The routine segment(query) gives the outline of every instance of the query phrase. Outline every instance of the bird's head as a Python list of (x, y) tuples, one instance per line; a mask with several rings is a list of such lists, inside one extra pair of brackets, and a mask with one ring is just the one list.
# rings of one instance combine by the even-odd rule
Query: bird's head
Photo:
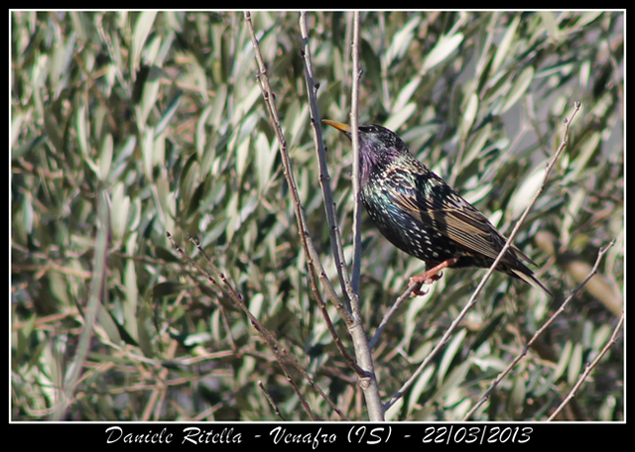
[[(358, 127), (358, 132), (360, 152), (360, 157), (365, 167), (367, 163), (371, 166), (381, 163), (388, 163), (407, 154), (410, 154), (404, 142), (392, 131), (382, 126), (374, 124), (365, 124)], [(333, 127), (342, 132), (351, 140), (351, 127), (345, 124), (326, 119), (322, 121), (328, 125)]]

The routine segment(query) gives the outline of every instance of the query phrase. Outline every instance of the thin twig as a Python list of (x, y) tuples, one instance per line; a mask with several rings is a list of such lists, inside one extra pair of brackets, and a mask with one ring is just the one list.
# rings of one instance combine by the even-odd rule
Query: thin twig
[(396, 313), (403, 303), (411, 298), (411, 295), (414, 291), (421, 284), (417, 283), (414, 283), (409, 285), (405, 292), (402, 293), (395, 301), (391, 307), (386, 313), (383, 318), (380, 324), (377, 328), (373, 336), (369, 342), (369, 347), (373, 349), (379, 338), (379, 337), (388, 323), (392, 316)]
[(603, 348), (592, 362), (587, 364), (585, 369), (567, 396), (556, 409), (548, 419), (548, 421), (552, 421), (560, 412), (573, 398), (579, 389), (591, 372), (616, 341), (617, 335), (623, 324), (624, 320), (624, 313), (622, 313), (618, 322), (611, 336)]
[[(188, 235), (189, 240), (196, 246), (213, 270), (220, 278), (226, 291), (237, 306), (244, 311), (253, 327), (257, 330), (273, 351), (282, 370), (298, 396), (303, 406), (311, 418), (311, 419), (316, 420), (308, 404), (290, 375), (282, 358), (283, 353), (287, 357), (291, 356), (287, 350), (279, 344), (275, 338), (267, 328), (262, 325), (259, 321), (249, 310), (245, 304), (242, 297), (229, 282), (224, 273), (220, 271), (216, 265), (202, 248), (197, 240)], [(169, 232), (165, 233), (179, 254), (191, 264), (202, 274), (206, 276), (209, 282), (222, 289), (216, 278), (215, 278), (188, 255), (174, 240), (171, 234)]]
[(291, 363), (301, 374), (305, 379), (320, 395), (339, 416), (346, 420), (347, 418), (335, 404), (321, 389), (308, 374), (289, 350), (281, 344), (271, 332), (252, 314), (244, 303), (242, 295), (237, 292), (233, 286), (228, 280), (224, 273), (222, 273), (202, 248), (197, 240), (191, 237), (190, 239), (201, 253), (213, 270), (218, 276), (223, 284), (222, 287), (218, 282), (208, 271), (204, 269), (195, 261), (179, 246), (175, 242), (171, 234), (168, 231), (166, 234), (179, 254), (195, 267), (202, 274), (206, 276), (209, 282), (222, 289), (225, 288), (225, 291), (239, 308), (246, 314), (252, 325), (264, 339), (273, 352), (282, 371), (299, 398), (304, 409), (312, 420), (316, 419), (308, 403), (302, 394), (299, 388), (292, 378), (286, 366), (285, 362)]
[[(335, 404), (322, 390), (315, 382), (289, 350), (282, 346), (275, 336), (251, 314), (244, 302), (242, 297), (227, 280), (224, 274), (218, 269), (210, 258), (201, 247), (199, 241), (191, 237), (190, 239), (201, 253), (216, 273), (220, 275), (222, 281), (226, 284), (233, 299), (248, 316), (253, 326), (261, 333), (276, 356), (281, 367), (292, 387), (297, 390), (299, 398), (306, 403), (282, 361), (284, 357), (296, 368), (312, 387), (316, 390), (338, 415), (340, 415), (344, 420), (348, 420)], [(199, 270), (208, 275), (210, 281), (215, 283), (211, 275), (200, 267), (188, 256), (189, 259)], [(308, 409), (309, 414), (314, 420), (311, 409)], [(309, 408), (307, 403), (305, 409)]]
[(563, 138), (561, 143), (546, 169), (541, 185), (525, 210), (523, 214), (510, 234), (504, 246), (491, 266), (482, 279), (466, 305), (455, 319), (437, 344), (413, 374), (391, 398), (385, 405), (386, 410), (396, 402), (403, 394), (416, 380), (433, 358), (445, 345), (456, 328), (468, 312), (476, 303), (477, 297), (496, 268), (498, 264), (513, 242), (513, 240), (533, 206), (544, 189), (546, 182), (551, 171), (568, 142), (569, 129), (571, 124), (581, 107), (580, 102), (575, 102), (574, 110), (570, 118), (565, 118), (565, 128)]
[(296, 182), (292, 171), (292, 167), (284, 135), (282, 130), (276, 105), (274, 101), (275, 97), (269, 81), (266, 67), (253, 26), (250, 13), (246, 11), (244, 15), (250, 34), (258, 67), (257, 79), (262, 92), (270, 119), (280, 146), (280, 152), (282, 159), (284, 174), (290, 189), (301, 241), (306, 255), (311, 278), (319, 277), (328, 297), (334, 304), (344, 319), (349, 323), (350, 319), (348, 311), (337, 294), (323, 267), (314, 243), (308, 229), (304, 210), (301, 204)]
[(302, 41), (302, 56), (304, 63), (305, 78), (314, 140), (314, 146), (317, 152), (320, 177), (320, 184), (324, 203), (324, 207), (329, 228), (332, 252), (342, 291), (347, 297), (349, 301), (357, 295), (349, 284), (351, 280), (345, 260), (340, 229), (336, 220), (335, 205), (331, 189), (326, 157), (326, 151), (323, 141), (316, 94), (319, 85), (314, 78), (313, 68), (306, 19), (306, 12), (299, 12), (299, 19), (300, 30)]
[(466, 414), (463, 419), (464, 421), (469, 419), (480, 406), (487, 400), (498, 385), (527, 354), (529, 349), (542, 334), (555, 320), (565, 309), (568, 304), (578, 293), (584, 286), (597, 272), (598, 267), (602, 258), (611, 246), (616, 242), (614, 238), (608, 245), (598, 251), (598, 255), (595, 264), (590, 272), (587, 276), (565, 299), (559, 308), (542, 326), (532, 337), (527, 343), (521, 352), (514, 359), (502, 373), (498, 375), (492, 384), (481, 398)]
[[(359, 20), (360, 13), (357, 10), (353, 15), (353, 41), (351, 46), (352, 64), (351, 113), (350, 111), (351, 127), (351, 135), (353, 155), (352, 186), (352, 191), (354, 203), (352, 228), (353, 226), (353, 263), (351, 284), (355, 294), (359, 294), (361, 266), (361, 208), (362, 206), (360, 188), (360, 165), (358, 123), (359, 85), (362, 72), (359, 66), (359, 31), (360, 27)], [(359, 298), (355, 297), (358, 304)]]
[[(327, 276), (307, 227), (303, 208), (300, 201), (296, 182), (292, 171), (290, 158), (286, 148), (286, 141), (280, 123), (270, 84), (265, 65), (250, 17), (250, 13), (246, 11), (245, 16), (250, 32), (259, 69), (258, 79), (269, 114), (270, 119), (276, 132), (280, 146), (283, 164), (284, 174), (288, 184), (291, 188), (292, 199), (295, 211), (303, 247), (307, 258), (312, 291), (325, 319), (328, 328), (341, 354), (357, 374), (361, 376), (365, 375), (364, 370), (360, 368), (344, 347), (334, 327), (318, 288), (317, 280), (318, 276), (330, 299), (334, 303), (340, 314), (348, 325), (351, 321), (350, 308), (341, 301)], [(314, 82), (307, 82), (310, 103), (317, 113), (317, 102), (314, 91), (316, 87)], [(322, 143), (321, 137), (316, 136), (316, 142)], [(314, 132), (316, 131), (315, 125), (317, 121), (313, 120)], [(313, 70), (309, 67), (311, 75)], [(340, 237), (338, 232), (335, 237)]]
[(279, 408), (263, 384), (262, 381), (258, 380), (257, 384), (263, 392), (268, 402), (274, 410), (276, 414), (282, 421), (286, 421), (286, 420), (281, 413)]

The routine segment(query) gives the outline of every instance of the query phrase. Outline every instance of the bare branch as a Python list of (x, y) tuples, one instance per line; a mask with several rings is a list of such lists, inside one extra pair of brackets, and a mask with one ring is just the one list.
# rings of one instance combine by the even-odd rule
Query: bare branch
[(624, 313), (622, 313), (614, 330), (611, 336), (603, 348), (592, 362), (586, 365), (584, 372), (580, 376), (575, 384), (567, 396), (556, 409), (548, 419), (548, 421), (552, 421), (560, 412), (573, 398), (579, 389), (591, 372), (616, 341), (617, 335), (620, 329), (622, 328), (624, 320)]
[(319, 179), (323, 197), (325, 211), (331, 238), (331, 248), (341, 287), (343, 293), (347, 295), (349, 301), (356, 296), (350, 285), (350, 277), (344, 255), (341, 236), (335, 213), (335, 203), (333, 199), (326, 159), (326, 151), (323, 140), (316, 95), (318, 85), (314, 78), (306, 19), (306, 12), (300, 12), (300, 28), (303, 47), (301, 52), (304, 63), (304, 70), (311, 117), (311, 126), (313, 131), (314, 145), (317, 152), (320, 175)]
[(407, 289), (396, 299), (392, 306), (387, 312), (384, 316), (380, 324), (377, 328), (374, 334), (369, 343), (369, 347), (372, 349), (376, 344), (381, 334), (391, 318), (398, 310), (405, 301), (410, 299), (415, 290), (421, 285), (417, 283), (414, 283), (409, 285)]
[(253, 26), (250, 13), (248, 11), (244, 13), (252, 41), (259, 71), (257, 77), (263, 95), (270, 119), (280, 145), (280, 151), (282, 158), (284, 174), (290, 189), (302, 244), (306, 254), (311, 278), (319, 277), (328, 296), (335, 305), (342, 316), (346, 321), (350, 321), (348, 311), (336, 293), (325, 272), (311, 236), (306, 225), (306, 218), (301, 204), (296, 182), (292, 171), (292, 167), (276, 106), (274, 100), (275, 96), (270, 84), (266, 67)]
[[(353, 41), (351, 46), (352, 52), (352, 70), (351, 111), (350, 115), (351, 121), (351, 133), (353, 156), (352, 187), (352, 191), (354, 203), (353, 216), (353, 252), (352, 287), (355, 294), (359, 294), (360, 277), (361, 267), (361, 209), (362, 205), (360, 191), (360, 165), (358, 123), (359, 85), (362, 72), (359, 66), (359, 31), (360, 27), (359, 20), (359, 12), (353, 13)], [(355, 298), (359, 304), (359, 299)]]
[(481, 405), (489, 398), (491, 394), (498, 385), (511, 371), (527, 353), (529, 349), (546, 329), (547, 329), (564, 310), (569, 303), (578, 293), (584, 286), (597, 272), (598, 267), (601, 260), (604, 255), (615, 242), (615, 239), (606, 246), (599, 250), (595, 264), (590, 272), (587, 276), (566, 298), (559, 308), (532, 337), (525, 346), (522, 352), (516, 356), (512, 362), (508, 366), (494, 381), (490, 387), (476, 404), (470, 410), (462, 420), (468, 420)]
[(273, 409), (276, 414), (282, 421), (287, 421), (281, 413), (279, 408), (272, 398), (271, 396), (263, 384), (262, 381), (258, 380), (257, 384), (263, 392), (268, 402)]
[(245, 304), (242, 297), (228, 280), (224, 273), (220, 271), (213, 261), (209, 257), (202, 248), (197, 240), (191, 237), (190, 239), (201, 253), (217, 275), (221, 280), (224, 286), (220, 286), (217, 280), (197, 263), (179, 246), (175, 242), (171, 234), (168, 231), (166, 234), (179, 254), (207, 277), (208, 281), (226, 291), (234, 302), (247, 316), (251, 324), (260, 334), (273, 352), (280, 367), (289, 382), (299, 398), (305, 410), (312, 420), (316, 419), (308, 403), (302, 394), (299, 388), (292, 378), (286, 365), (286, 361), (290, 362), (301, 374), (306, 380), (311, 385), (339, 416), (346, 420), (347, 418), (335, 404), (321, 389), (308, 374), (289, 350), (280, 343), (276, 338), (249, 310)]
[[(363, 369), (363, 374), (358, 374), (360, 378), (360, 386), (364, 393), (371, 421), (379, 421), (385, 419), (383, 411), (373, 364), (372, 356), (360, 313), (358, 294), (361, 252), (360, 226), (361, 210), (361, 204), (359, 198), (359, 155), (357, 139), (357, 93), (359, 85), (359, 12), (355, 12), (353, 19), (353, 41), (352, 46), (353, 68), (353, 86), (351, 119), (353, 126), (353, 194), (355, 202), (353, 223), (354, 227), (354, 264), (353, 275), (357, 280), (356, 287), (351, 282), (350, 276), (346, 268), (342, 248), (341, 237), (335, 219), (331, 190), (328, 183), (323, 183), (324, 176), (320, 178), (322, 186), (325, 207), (331, 233), (332, 246), (343, 290), (348, 296), (353, 314), (351, 321), (346, 323), (352, 339), (359, 368)], [(300, 15), (300, 25), (303, 41), (303, 57), (305, 64), (305, 75), (307, 82), (307, 91), (311, 108), (312, 124), (320, 169), (322, 175), (328, 174), (326, 167), (326, 157), (322, 141), (320, 123), (316, 120), (318, 116), (317, 101), (315, 97), (312, 65), (306, 23), (306, 15), (303, 11)]]

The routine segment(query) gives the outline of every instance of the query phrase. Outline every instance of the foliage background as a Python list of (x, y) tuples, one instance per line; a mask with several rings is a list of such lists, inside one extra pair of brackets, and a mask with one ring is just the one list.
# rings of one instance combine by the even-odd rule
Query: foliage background
[[(243, 297), (251, 312), (272, 332), (350, 419), (367, 419), (356, 377), (337, 351), (313, 298), (276, 140), (256, 80), (254, 53), (241, 12), (36, 12), (11, 12), (11, 415), (13, 420), (61, 419), (78, 420), (279, 420), (257, 382), (265, 387), (285, 420), (310, 419), (267, 345), (222, 290), (180, 259), (166, 238), (166, 230), (203, 266), (201, 255), (187, 242), (186, 233), (195, 236)], [(399, 133), (415, 154), (508, 233), (536, 188), (547, 160), (562, 138), (562, 122), (576, 100), (582, 103), (568, 147), (515, 243), (538, 263), (537, 274), (555, 294), (554, 301), (522, 283), (495, 274), (457, 333), (386, 418), (397, 420), (459, 420), (484, 393), (494, 379), (591, 268), (599, 247), (618, 239), (600, 264), (598, 277), (581, 292), (472, 419), (479, 420), (542, 420), (565, 397), (583, 369), (605, 344), (622, 309), (624, 236), (623, 119), (624, 14), (620, 12), (520, 12), (516, 13), (362, 12), (360, 122), (379, 122)], [(336, 277), (325, 220), (304, 82), (297, 12), (253, 12), (252, 17), (269, 70), (303, 204), (330, 279)], [(413, 298), (391, 322), (373, 352), (382, 395), (391, 397), (435, 344), (471, 294), (484, 270), (448, 270), (424, 297)], [(308, 14), (321, 117), (349, 122), (351, 13), (312, 12)], [(361, 296), (367, 331), (373, 332), (386, 310), (423, 264), (391, 247), (364, 217)], [(621, 335), (559, 419), (623, 421), (623, 344)], [(336, 130), (325, 130), (330, 174), (344, 242), (351, 243), (351, 146)], [(297, 372), (291, 375), (319, 420), (340, 419)], [(102, 305), (84, 361), (79, 340), (91, 299)], [(350, 346), (346, 330), (333, 307), (329, 308), (345, 345)], [(109, 214), (99, 214), (99, 198), (107, 199)], [(106, 268), (97, 272), (99, 251), (105, 252)]]

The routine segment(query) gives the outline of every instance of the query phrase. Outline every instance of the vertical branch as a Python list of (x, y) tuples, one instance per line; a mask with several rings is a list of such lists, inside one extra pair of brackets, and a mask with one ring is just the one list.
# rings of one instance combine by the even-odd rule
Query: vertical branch
[(372, 421), (383, 421), (385, 412), (379, 394), (372, 356), (367, 336), (363, 327), (362, 318), (360, 311), (359, 289), (360, 277), (361, 251), (361, 213), (359, 145), (357, 117), (358, 113), (358, 104), (359, 82), (361, 74), (359, 67), (359, 11), (354, 11), (353, 16), (352, 70), (351, 121), (351, 135), (353, 151), (353, 197), (354, 201), (353, 224), (353, 241), (354, 251), (352, 277), (351, 285), (354, 295), (351, 299), (354, 323), (349, 330), (353, 339), (355, 350), (360, 366), (368, 372), (368, 378), (360, 384), (364, 392), (370, 419)]
[(300, 237), (307, 259), (307, 263), (312, 281), (318, 276), (328, 296), (338, 309), (343, 318), (349, 321), (348, 311), (336, 293), (323, 267), (311, 236), (306, 225), (304, 210), (301, 204), (296, 182), (292, 170), (286, 142), (279, 119), (277, 108), (275, 102), (275, 96), (270, 84), (265, 63), (254, 31), (250, 13), (246, 11), (244, 15), (250, 34), (258, 67), (258, 73), (257, 78), (262, 92), (272, 125), (279, 143), (284, 175), (290, 189)]
[(356, 293), (351, 286), (351, 280), (345, 260), (341, 236), (335, 213), (335, 205), (330, 184), (330, 178), (327, 167), (326, 152), (323, 142), (316, 95), (319, 84), (315, 82), (306, 20), (306, 12), (300, 12), (299, 22), (302, 40), (302, 55), (304, 63), (305, 78), (315, 147), (318, 157), (318, 163), (320, 174), (320, 182), (324, 203), (324, 207), (331, 238), (331, 247), (342, 291), (347, 297), (349, 302), (356, 297)]
[[(354, 203), (353, 220), (353, 255), (352, 278), (351, 284), (354, 292), (359, 295), (361, 259), (361, 212), (360, 179), (359, 142), (358, 133), (358, 110), (359, 82), (361, 75), (361, 71), (359, 67), (359, 30), (360, 26), (359, 21), (360, 12), (355, 10), (353, 22), (352, 61), (353, 69), (351, 100), (351, 133), (353, 153), (353, 172), (352, 176), (353, 182), (352, 186)], [(355, 305), (353, 309), (355, 312)]]
[[(354, 315), (346, 323), (353, 342), (357, 362), (362, 370), (359, 385), (363, 391), (371, 421), (379, 421), (384, 420), (384, 412), (374, 371), (373, 359), (359, 311), (359, 303), (357, 291), (353, 289), (344, 258), (341, 238), (335, 219), (334, 206), (331, 189), (328, 183), (323, 183), (324, 175), (328, 175), (326, 164), (326, 155), (321, 136), (321, 129), (318, 121), (319, 115), (315, 94), (316, 86), (313, 76), (313, 71), (306, 22), (306, 13), (300, 12), (300, 26), (303, 43), (303, 50), (302, 54), (305, 65), (305, 74), (311, 114), (312, 124), (320, 169), (323, 197), (331, 234), (333, 251), (344, 292), (348, 295)], [(355, 42), (359, 42), (359, 13), (355, 13), (354, 27), (357, 38)], [(356, 47), (352, 51), (357, 58), (353, 63), (354, 71), (358, 72), (359, 59)], [(359, 180), (359, 159), (354, 156), (354, 166), (357, 161), (357, 180)], [(353, 81), (356, 92), (359, 77), (355, 76)], [(359, 198), (359, 182), (357, 182), (357, 195), (355, 199)], [(355, 261), (359, 267), (359, 254)], [(355, 208), (359, 209), (359, 203), (357, 199)], [(355, 220), (356, 226), (359, 227), (359, 220)], [(356, 107), (354, 119), (356, 123)], [(360, 233), (356, 233), (357, 241)], [(357, 101), (355, 96), (355, 106)]]

